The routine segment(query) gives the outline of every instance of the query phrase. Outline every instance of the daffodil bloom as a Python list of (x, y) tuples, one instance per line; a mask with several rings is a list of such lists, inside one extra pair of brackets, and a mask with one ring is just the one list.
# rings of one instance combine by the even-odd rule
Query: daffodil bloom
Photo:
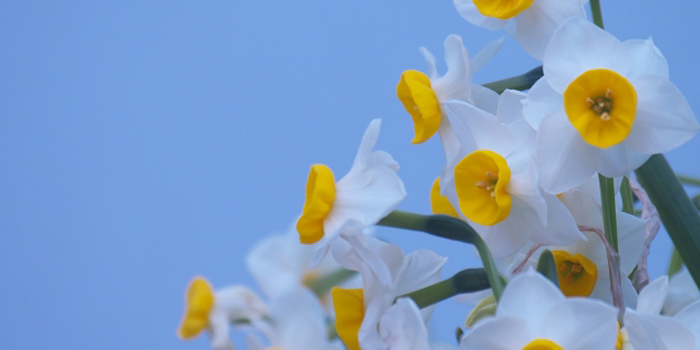
[(614, 349), (617, 338), (617, 311), (611, 306), (597, 300), (578, 298), (567, 298), (548, 280), (531, 269), (512, 279), (508, 284), (498, 304), (495, 317), (480, 321), (462, 339), (459, 350), (489, 350), (493, 349), (508, 350), (564, 350)]
[[(415, 144), (425, 142), (437, 132), (441, 137), (448, 165), (453, 161), (460, 146), (452, 129), (459, 128), (470, 130), (474, 128), (474, 121), (469, 117), (473, 115), (477, 116), (485, 111), (494, 113), (498, 97), (496, 93), (480, 85), (472, 83), (472, 74), (483, 65), (495, 54), (502, 44), (503, 40), (493, 42), (486, 47), (471, 60), (461, 38), (456, 35), (449, 35), (444, 42), (445, 58), (447, 65), (447, 74), (438, 77), (434, 56), (426, 49), (421, 46), (420, 50), (425, 58), (429, 68), (427, 74), (414, 70), (408, 70), (402, 73), (397, 89), (397, 96), (414, 121), (415, 136), (412, 142)], [(468, 115), (462, 115), (459, 119), (455, 119), (453, 114), (448, 113), (452, 101), (463, 101), (473, 107)]]
[(584, 6), (587, 1), (577, 0), (454, 0), (454, 4), (461, 16), (474, 25), (492, 30), (499, 30), (505, 28), (507, 33), (518, 41), (526, 52), (541, 61), (547, 45), (556, 29), (567, 19), (571, 17), (586, 18)]
[[(403, 349), (396, 344), (405, 344), (403, 340), (396, 339), (400, 334), (413, 335), (426, 331), (418, 324), (427, 322), (434, 307), (427, 307), (420, 310), (421, 320), (408, 320), (403, 324), (396, 324), (398, 315), (409, 315), (414, 312), (402, 305), (400, 310), (392, 309), (395, 299), (400, 296), (439, 282), (441, 269), (447, 260), (428, 250), (419, 250), (405, 256), (399, 247), (380, 242), (371, 236), (366, 238), (375, 242), (369, 244), (372, 249), (372, 253), (380, 258), (378, 261), (366, 262), (364, 267), (359, 269), (363, 280), (363, 289), (344, 289), (336, 287), (332, 292), (336, 318), (335, 324), (337, 332), (349, 350), (389, 348), (390, 349)], [(390, 274), (391, 283), (387, 285), (384, 277), (377, 274), (383, 268), (369, 265), (378, 263), (383, 264)]]
[(681, 310), (693, 302), (700, 300), (700, 292), (692, 277), (687, 269), (683, 269), (671, 277), (669, 283), (668, 295), (663, 306), (663, 313), (669, 315), (674, 316)]
[(262, 332), (267, 339), (268, 346), (263, 346), (261, 342), (250, 333), (248, 337), (247, 350), (308, 350), (312, 349), (325, 350), (339, 350), (343, 349), (339, 341), (329, 341), (325, 314), (317, 298), (308, 290), (301, 288), (292, 288), (286, 290), (271, 300), (269, 316), (264, 321), (259, 323), (256, 328)]
[(196, 338), (205, 330), (210, 333), (212, 347), (216, 349), (233, 349), (229, 336), (229, 328), (231, 324), (242, 323), (255, 323), (267, 314), (267, 307), (258, 296), (246, 287), (236, 286), (214, 291), (208, 281), (200, 275), (190, 281), (185, 294), (185, 308), (183, 317), (177, 332), (179, 338), (185, 340)]
[(542, 187), (550, 193), (557, 194), (578, 186), (597, 172), (608, 177), (623, 176), (643, 164), (652, 154), (666, 152), (675, 148), (692, 138), (700, 128), (688, 103), (678, 90), (668, 79), (668, 68), (665, 59), (651, 41), (631, 40), (623, 42), (589, 22), (579, 18), (573, 18), (566, 21), (555, 33), (546, 51), (543, 62), (544, 76), (533, 86), (523, 104), (523, 115), (537, 131), (537, 155)]
[[(540, 191), (538, 187), (538, 175), (535, 167), (533, 142), (535, 138), (535, 132), (522, 117), (520, 105), (525, 94), (508, 90), (501, 95), (497, 114), (481, 118), (475, 133), (465, 135), (462, 129), (455, 129), (456, 137), (461, 140), (460, 161), (446, 171), (450, 176), (441, 176), (440, 188), (463, 219), (467, 220), (485, 240), (495, 258), (504, 258), (514, 253), (529, 241), (547, 245), (568, 245), (583, 237), (565, 206), (554, 196)], [(450, 113), (459, 114), (470, 108), (466, 103), (452, 103)]]
[(348, 174), (336, 182), (332, 172), (326, 165), (312, 165), (306, 187), (306, 199), (301, 217), (298, 220), (296, 226), (302, 244), (312, 244), (320, 242), (312, 261), (312, 265), (318, 264), (326, 254), (332, 241), (344, 232), (359, 232), (376, 223), (391, 212), (406, 196), (404, 185), (397, 173), (399, 166), (387, 152), (373, 150), (378, 139), (381, 121), (375, 118), (370, 124), (365, 132), (354, 162)]

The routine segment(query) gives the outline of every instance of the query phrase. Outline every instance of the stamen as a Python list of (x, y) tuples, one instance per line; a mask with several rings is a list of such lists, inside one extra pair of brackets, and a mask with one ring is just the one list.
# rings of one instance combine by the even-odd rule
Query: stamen
[(612, 93), (611, 89), (607, 89), (604, 95), (606, 97), (604, 98), (610, 99), (612, 94)]
[(491, 180), (497, 180), (498, 178), (498, 176), (494, 174), (489, 171), (486, 171), (486, 176)]
[(609, 121), (611, 118), (609, 114), (610, 113), (604, 112), (600, 115), (601, 120), (605, 121)]
[(595, 103), (595, 101), (589, 97), (587, 97), (586, 100), (587, 105), (590, 107)]
[(485, 181), (477, 181), (475, 185), (478, 187), (483, 188), (487, 188), (489, 185), (489, 183)]

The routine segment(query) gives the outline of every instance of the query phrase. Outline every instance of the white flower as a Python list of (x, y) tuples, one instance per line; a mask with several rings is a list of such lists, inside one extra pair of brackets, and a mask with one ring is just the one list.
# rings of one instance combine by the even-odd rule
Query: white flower
[[(502, 258), (514, 253), (529, 241), (549, 245), (568, 245), (583, 237), (565, 206), (554, 196), (540, 191), (538, 187), (538, 174), (534, 165), (533, 142), (536, 133), (521, 116), (519, 107), (524, 94), (508, 90), (500, 96), (497, 115), (483, 116), (473, 135), (463, 133), (463, 129), (455, 127), (455, 133), (462, 146), (458, 154), (460, 161), (444, 172), (453, 176), (442, 176), (440, 187), (445, 195), (465, 220), (469, 222), (487, 243), (495, 258)], [(462, 102), (455, 102), (450, 105), (450, 113), (468, 113), (469, 105)]]
[(214, 291), (208, 281), (199, 275), (191, 280), (185, 294), (185, 308), (183, 317), (177, 332), (178, 337), (184, 340), (195, 338), (206, 329), (210, 334), (212, 349), (233, 349), (229, 336), (229, 328), (232, 323), (250, 323), (255, 324), (261, 320), (263, 316), (267, 314), (267, 307), (255, 293), (243, 286), (236, 286)]
[(548, 280), (531, 270), (517, 276), (509, 282), (498, 305), (495, 317), (481, 321), (464, 336), (460, 344), (459, 350), (482, 350), (563, 349), (570, 350), (613, 349), (617, 338), (617, 311), (612, 307), (597, 300), (574, 298), (567, 298)]
[(596, 26), (580, 18), (573, 18), (566, 21), (555, 33), (544, 57), (544, 76), (533, 86), (524, 102), (524, 116), (537, 131), (537, 156), (543, 189), (550, 193), (557, 194), (578, 186), (597, 172), (608, 177), (623, 176), (643, 164), (651, 154), (665, 152), (677, 147), (692, 138), (700, 128), (688, 103), (678, 90), (668, 79), (667, 62), (651, 41), (633, 40), (622, 42)]
[(584, 6), (587, 1), (575, 0), (454, 0), (454, 4), (461, 16), (474, 25), (492, 30), (498, 30), (505, 27), (509, 35), (519, 41), (526, 52), (536, 58), (542, 60), (547, 44), (558, 27), (567, 19), (571, 17), (586, 18)]
[(663, 306), (663, 312), (668, 315), (674, 316), (681, 310), (693, 302), (700, 300), (700, 291), (695, 283), (695, 282), (687, 269), (684, 269), (677, 273), (670, 278), (668, 295)]
[(248, 344), (248, 350), (278, 349), (291, 350), (308, 350), (312, 349), (325, 350), (339, 350), (343, 347), (337, 342), (331, 342), (328, 338), (328, 326), (325, 320), (325, 316), (317, 298), (308, 290), (301, 288), (287, 290), (271, 301), (269, 318), (256, 326), (266, 335), (270, 343), (270, 347), (263, 347), (256, 339), (249, 335)]
[(301, 243), (312, 244), (321, 241), (312, 260), (312, 265), (318, 264), (326, 254), (332, 241), (344, 232), (359, 232), (376, 223), (391, 212), (406, 196), (404, 185), (397, 173), (399, 166), (387, 152), (373, 150), (379, 136), (381, 120), (375, 119), (370, 123), (364, 135), (350, 172), (336, 183), (332, 172), (326, 165), (312, 165), (306, 188), (306, 199), (303, 212), (296, 225)]
[[(472, 74), (487, 62), (498, 51), (504, 40), (494, 41), (488, 45), (471, 60), (460, 36), (454, 35), (449, 35), (444, 42), (445, 58), (447, 65), (447, 71), (445, 75), (439, 76), (436, 69), (435, 58), (428, 50), (422, 47), (420, 49), (428, 65), (428, 75), (415, 70), (408, 70), (403, 72), (397, 88), (397, 93), (406, 110), (412, 117), (414, 122), (415, 136), (412, 143), (420, 143), (426, 141), (438, 132), (442, 140), (447, 163), (452, 164), (460, 145), (453, 132), (453, 128), (463, 128), (465, 133), (471, 131), (475, 122), (471, 117), (477, 118), (486, 111), (495, 112), (498, 98), (498, 94), (480, 85), (472, 83)], [(469, 104), (469, 114), (457, 116), (449, 113), (449, 106), (454, 101), (461, 101)]]
[[(372, 237), (367, 237), (372, 252), (379, 259), (369, 262), (357, 262), (364, 265), (359, 267), (363, 280), (363, 289), (349, 289), (333, 288), (332, 293), (336, 314), (336, 330), (349, 350), (386, 348), (390, 344), (403, 344), (396, 337), (402, 334), (407, 335), (414, 331), (421, 332), (420, 328), (414, 329), (416, 322), (408, 319), (404, 325), (395, 319), (396, 314), (410, 315), (411, 311), (405, 305), (391, 311), (396, 298), (440, 281), (440, 271), (447, 260), (428, 250), (419, 250), (405, 256), (399, 247), (380, 242)], [(420, 310), (424, 323), (427, 321), (434, 308), (433, 306)], [(378, 275), (377, 271), (389, 270), (390, 280), (387, 284), (386, 277)], [(371, 265), (383, 263), (382, 267)], [(388, 328), (381, 330), (384, 325)]]

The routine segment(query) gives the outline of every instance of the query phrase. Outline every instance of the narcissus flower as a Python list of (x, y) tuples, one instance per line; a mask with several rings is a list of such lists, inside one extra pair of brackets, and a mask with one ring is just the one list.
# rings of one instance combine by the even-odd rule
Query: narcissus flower
[(633, 40), (623, 42), (589, 22), (579, 18), (573, 18), (566, 21), (554, 34), (544, 56), (544, 76), (533, 86), (523, 104), (525, 117), (537, 131), (537, 154), (542, 186), (548, 192), (557, 194), (578, 186), (597, 172), (608, 177), (624, 176), (642, 164), (653, 154), (667, 152), (692, 138), (700, 128), (686, 99), (668, 79), (668, 68), (665, 59), (651, 41)]
[(185, 294), (185, 308), (183, 317), (177, 332), (179, 338), (185, 340), (194, 339), (206, 330), (210, 333), (212, 347), (216, 349), (233, 349), (228, 333), (231, 324), (242, 323), (255, 323), (267, 314), (267, 307), (257, 295), (246, 287), (236, 286), (214, 291), (208, 281), (203, 277), (197, 276), (190, 281)]
[[(333, 288), (332, 294), (336, 317), (336, 331), (349, 350), (370, 349), (404, 349), (399, 346), (406, 342), (396, 338), (402, 334), (406, 336), (415, 336), (425, 331), (424, 327), (434, 307), (423, 308), (419, 313), (423, 319), (418, 320), (406, 319), (404, 324), (395, 318), (401, 315), (411, 315), (413, 311), (405, 305), (396, 310), (393, 305), (397, 297), (439, 282), (441, 269), (446, 260), (431, 251), (419, 250), (405, 256), (399, 247), (379, 242), (371, 236), (366, 238), (376, 241), (371, 244), (373, 254), (379, 257), (378, 263), (384, 264), (384, 268), (367, 264), (360, 270), (363, 280), (363, 289), (351, 289)], [(390, 283), (386, 283), (385, 279), (376, 272), (389, 269)], [(409, 349), (423, 349), (422, 346)], [(422, 340), (427, 346), (427, 338)]]
[[(537, 171), (535, 167), (533, 142), (535, 137), (535, 132), (522, 117), (519, 106), (525, 94), (508, 90), (501, 95), (497, 115), (483, 116), (473, 135), (464, 135), (462, 129), (455, 129), (455, 133), (461, 141), (460, 160), (451, 168), (444, 172), (451, 176), (442, 176), (440, 186), (445, 196), (464, 219), (468, 220), (486, 242), (495, 258), (502, 258), (514, 253), (529, 241), (547, 245), (568, 245), (583, 237), (567, 209), (556, 197), (539, 190)], [(471, 107), (461, 102), (451, 104), (450, 113), (459, 114)]]
[(480, 85), (472, 83), (472, 74), (483, 65), (495, 54), (502, 44), (503, 40), (492, 42), (471, 60), (461, 38), (456, 35), (449, 35), (444, 43), (447, 72), (444, 76), (438, 76), (435, 64), (435, 57), (426, 49), (421, 47), (420, 50), (429, 65), (428, 74), (413, 70), (408, 70), (402, 73), (397, 89), (397, 96), (414, 121), (415, 136), (412, 142), (415, 144), (425, 142), (438, 132), (442, 140), (446, 158), (448, 165), (452, 162), (460, 146), (452, 130), (455, 126), (470, 131), (474, 126), (469, 114), (458, 120), (454, 119), (447, 111), (452, 101), (463, 101), (473, 107), (471, 114), (481, 114), (483, 110), (495, 113), (498, 95), (494, 92)]
[(567, 19), (571, 17), (578, 17), (585, 18), (585, 11), (584, 6), (587, 1), (577, 0), (454, 0), (454, 4), (461, 16), (474, 25), (496, 31), (505, 27), (508, 34), (520, 42), (524, 50), (529, 54), (538, 59), (542, 59), (547, 45), (556, 29)]
[(349, 232), (359, 232), (376, 223), (391, 212), (406, 196), (404, 185), (397, 173), (399, 166), (387, 152), (373, 150), (379, 136), (381, 120), (375, 119), (370, 124), (365, 132), (354, 162), (348, 174), (336, 182), (333, 173), (327, 166), (318, 164), (311, 167), (306, 187), (306, 199), (302, 214), (296, 225), (301, 243), (312, 244), (323, 241), (317, 249), (320, 253), (314, 256), (312, 264), (318, 263), (328, 250), (328, 244), (345, 230)]
[(459, 350), (564, 350), (614, 349), (617, 339), (617, 311), (611, 306), (596, 300), (577, 298), (566, 298), (551, 282), (531, 269), (513, 278), (508, 284), (498, 305), (495, 317), (481, 321), (464, 336), (460, 344)]

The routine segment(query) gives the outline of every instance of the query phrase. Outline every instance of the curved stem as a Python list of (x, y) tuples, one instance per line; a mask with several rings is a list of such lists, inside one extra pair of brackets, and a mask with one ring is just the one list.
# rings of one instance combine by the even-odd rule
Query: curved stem
[(530, 89), (535, 82), (543, 76), (543, 67), (539, 66), (521, 75), (485, 84), (482, 85), (500, 94), (507, 89), (517, 90), (521, 91)]
[(601, 8), (599, 0), (590, 0), (590, 6), (593, 19), (593, 23), (600, 27), (602, 29), (604, 29), (604, 27)]
[(678, 178), (682, 184), (690, 185), (695, 186), (700, 186), (700, 179), (693, 177), (681, 175), (677, 175)]
[(621, 191), (622, 200), (623, 204), (622, 211), (626, 213), (634, 215), (634, 206), (633, 195), (629, 180), (627, 177), (623, 177), (620, 191)]
[(619, 251), (618, 247), (617, 228), (615, 204), (614, 178), (609, 178), (599, 174), (599, 179), (604, 222), (605, 234), (606, 239), (614, 250), (617, 252)]

